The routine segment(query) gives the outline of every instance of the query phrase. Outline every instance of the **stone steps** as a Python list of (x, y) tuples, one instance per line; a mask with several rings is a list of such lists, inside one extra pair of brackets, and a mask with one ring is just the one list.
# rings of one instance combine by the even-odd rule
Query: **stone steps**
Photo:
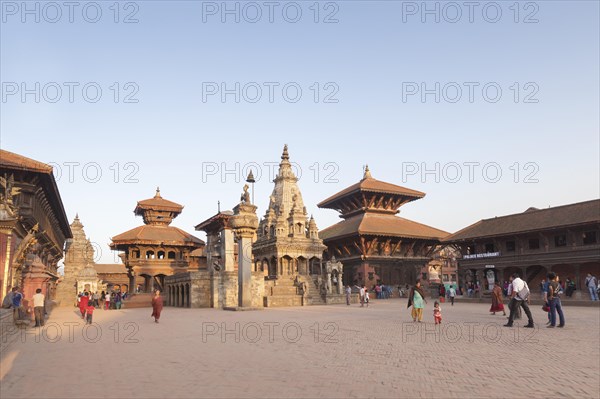
[(148, 308), (152, 306), (151, 303), (153, 294), (149, 293), (142, 293), (138, 294), (134, 294), (126, 300), (123, 304), (123, 308)]
[(269, 283), (265, 288), (264, 307), (278, 307), (303, 306), (304, 301), (302, 295), (300, 295), (298, 287), (294, 285), (294, 281), (288, 278), (282, 278), (280, 279)]
[(299, 306), (303, 306), (303, 299), (301, 295), (279, 295), (275, 296), (264, 296), (264, 307), (282, 307)]

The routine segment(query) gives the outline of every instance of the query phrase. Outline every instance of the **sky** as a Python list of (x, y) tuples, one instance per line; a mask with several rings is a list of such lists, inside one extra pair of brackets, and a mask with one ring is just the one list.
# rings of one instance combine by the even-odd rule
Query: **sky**
[(254, 189), (259, 216), (264, 215), (283, 145), (288, 144), (307, 209), (321, 229), (340, 221), (337, 212), (316, 207), (318, 202), (360, 180), (367, 163), (374, 178), (425, 192), (427, 197), (403, 206), (399, 215), (452, 233), (484, 218), (600, 198), (599, 1), (408, 2), (404, 1), (302, 1), (291, 2), (113, 1), (89, 2), (1, 1), (0, 46), (0, 147), (52, 165), (69, 221), (78, 213), (96, 250), (97, 263), (120, 262), (108, 247), (111, 237), (144, 223), (132, 213), (137, 201), (153, 197), (158, 185), (163, 197), (186, 206), (173, 224), (204, 239), (205, 235), (192, 227), (216, 213), (218, 200), (222, 210), (231, 209), (239, 200), (246, 175), (251, 168), (257, 179)]

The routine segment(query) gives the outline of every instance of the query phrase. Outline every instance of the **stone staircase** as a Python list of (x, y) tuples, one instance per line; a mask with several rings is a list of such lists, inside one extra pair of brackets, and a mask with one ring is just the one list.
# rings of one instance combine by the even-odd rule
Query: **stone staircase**
[[(134, 294), (127, 299), (123, 304), (123, 309), (134, 308), (148, 308), (152, 306), (151, 303), (153, 294), (149, 293), (141, 293), (139, 294)], [(162, 299), (165, 300), (165, 298)]]
[(277, 280), (273, 280), (265, 281), (265, 286), (264, 307), (278, 307), (299, 306), (303, 306), (303, 298), (299, 291), (298, 287), (295, 286), (293, 280), (284, 277)]
[(316, 280), (310, 277), (306, 277), (307, 286), (306, 305), (324, 305), (326, 302), (322, 296)]

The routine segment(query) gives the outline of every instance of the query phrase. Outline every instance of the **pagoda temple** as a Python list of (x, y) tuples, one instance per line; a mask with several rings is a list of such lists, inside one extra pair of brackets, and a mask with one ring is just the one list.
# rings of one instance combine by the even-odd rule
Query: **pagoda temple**
[(319, 235), (327, 247), (327, 256), (336, 258), (344, 264), (344, 284), (363, 284), (370, 288), (378, 282), (395, 287), (399, 285), (412, 284), (420, 277), (422, 267), (430, 261), (432, 254), (440, 243), (441, 239), (450, 233), (397, 216), (400, 206), (424, 197), (425, 193), (377, 180), (373, 178), (367, 165), (362, 180), (319, 203), (320, 208), (336, 209), (344, 220), (321, 231)]
[(176, 227), (170, 225), (173, 220), (182, 212), (183, 206), (174, 202), (162, 198), (157, 187), (155, 197), (138, 202), (134, 211), (135, 215), (143, 217), (144, 225), (118, 235), (112, 238), (111, 249), (124, 252), (120, 256), (128, 271), (129, 277), (129, 289), (130, 293), (141, 292), (151, 292), (155, 289), (164, 290), (164, 277), (199, 269), (201, 265), (201, 256), (205, 243), (200, 239)]

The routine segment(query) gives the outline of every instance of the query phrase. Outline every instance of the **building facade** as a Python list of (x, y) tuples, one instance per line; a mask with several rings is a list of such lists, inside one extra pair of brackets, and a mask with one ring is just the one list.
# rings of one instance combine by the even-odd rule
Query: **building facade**
[(24, 297), (27, 302), (31, 300), (36, 289), (41, 288), (48, 299), (54, 299), (58, 278), (58, 262), (62, 259), (65, 241), (73, 236), (71, 231), (51, 166), (4, 150), (0, 150), (0, 285), (3, 298), (10, 288), (18, 286), (23, 288)]
[(600, 275), (600, 199), (543, 209), (530, 208), (521, 213), (481, 220), (445, 238), (444, 243), (454, 245), (463, 254), (459, 261), (459, 284), (463, 287), (471, 282), (479, 284), (479, 295), (485, 294), (496, 280), (503, 284), (514, 273), (519, 273), (527, 282), (532, 291), (540, 291), (540, 283), (550, 271), (557, 273), (563, 282), (568, 278), (576, 282), (576, 297), (587, 294), (584, 281), (587, 273)]

